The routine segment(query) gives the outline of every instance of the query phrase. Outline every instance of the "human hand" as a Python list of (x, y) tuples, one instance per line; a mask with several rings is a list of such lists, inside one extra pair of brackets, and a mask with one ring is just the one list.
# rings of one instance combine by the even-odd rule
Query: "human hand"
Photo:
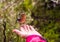
[(26, 38), (28, 36), (33, 35), (37, 35), (41, 36), (41, 34), (36, 31), (31, 25), (22, 25), (20, 28), (20, 30), (14, 29), (13, 32), (14, 32), (18, 35), (24, 38)]

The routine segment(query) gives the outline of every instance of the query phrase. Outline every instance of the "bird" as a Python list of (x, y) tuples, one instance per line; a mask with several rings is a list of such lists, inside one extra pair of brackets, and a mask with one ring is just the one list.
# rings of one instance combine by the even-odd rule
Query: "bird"
[(22, 13), (20, 17), (18, 18), (20, 19), (17, 19), (20, 24), (24, 24), (26, 21), (26, 14)]

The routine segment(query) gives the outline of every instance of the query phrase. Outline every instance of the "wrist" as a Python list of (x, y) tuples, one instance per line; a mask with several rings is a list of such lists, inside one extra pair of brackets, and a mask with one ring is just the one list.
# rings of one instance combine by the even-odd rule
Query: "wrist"
[(39, 41), (37, 42), (46, 42), (46, 41), (42, 36), (36, 35), (31, 35), (27, 37), (26, 38), (26, 42), (30, 42), (28, 41), (32, 42), (35, 41), (35, 42)]

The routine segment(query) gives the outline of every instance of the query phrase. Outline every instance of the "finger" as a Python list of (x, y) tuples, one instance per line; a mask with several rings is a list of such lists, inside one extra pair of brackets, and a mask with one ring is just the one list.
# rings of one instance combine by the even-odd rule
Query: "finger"
[(29, 25), (26, 26), (26, 27), (28, 31), (31, 31), (31, 28), (30, 30)]
[(20, 26), (22, 27), (22, 30), (26, 30), (25, 24)]
[(31, 25), (29, 26), (32, 31), (36, 31), (35, 30)]
[(27, 27), (28, 29), (27, 25), (22, 26), (24, 27), (25, 31), (28, 31)]
[(22, 32), (16, 29), (14, 29), (13, 32), (20, 36), (22, 33)]
[(25, 29), (22, 27), (20, 27), (20, 30), (23, 32), (25, 32)]

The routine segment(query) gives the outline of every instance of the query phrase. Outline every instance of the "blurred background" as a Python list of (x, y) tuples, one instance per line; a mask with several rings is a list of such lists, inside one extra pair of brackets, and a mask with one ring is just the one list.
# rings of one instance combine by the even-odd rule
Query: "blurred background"
[(17, 29), (19, 29), (20, 26), (18, 22), (17, 23), (17, 18), (21, 16), (20, 15), (21, 13), (25, 13), (26, 15), (26, 24), (28, 24), (34, 26), (37, 31), (42, 34), (42, 36), (46, 39), (47, 39), (48, 42), (60, 42), (60, 0), (0, 0), (0, 42), (25, 42), (25, 40), (14, 33), (11, 31), (16, 28)]

